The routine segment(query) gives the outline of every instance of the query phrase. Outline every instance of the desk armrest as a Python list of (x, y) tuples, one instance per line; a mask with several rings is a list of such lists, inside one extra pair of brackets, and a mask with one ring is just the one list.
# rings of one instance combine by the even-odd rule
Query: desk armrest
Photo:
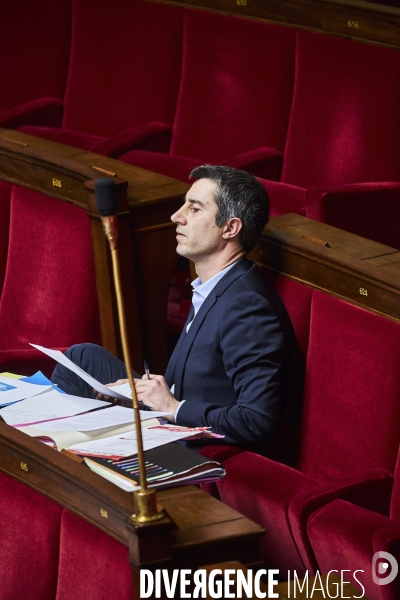
[(41, 98), (12, 108), (0, 113), (0, 126), (4, 128), (16, 129), (26, 124), (53, 127), (60, 127), (63, 110), (63, 104), (61, 100), (54, 98)]
[(307, 533), (307, 522), (312, 513), (334, 500), (341, 499), (384, 515), (389, 516), (390, 501), (393, 483), (393, 478), (390, 473), (382, 469), (372, 469), (367, 471), (305, 490), (296, 495), (289, 504), (289, 518), (293, 534), (298, 548), (307, 569), (313, 572), (317, 569), (317, 564)]
[(115, 135), (95, 145), (92, 149), (93, 152), (116, 158), (129, 151), (136, 148), (158, 152), (168, 152), (171, 135), (171, 126), (158, 122), (150, 122), (152, 123), (143, 124)]

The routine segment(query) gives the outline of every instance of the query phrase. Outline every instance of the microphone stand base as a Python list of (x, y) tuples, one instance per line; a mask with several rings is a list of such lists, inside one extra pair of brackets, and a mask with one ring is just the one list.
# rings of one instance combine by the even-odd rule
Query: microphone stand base
[(131, 515), (130, 520), (135, 523), (142, 523), (151, 522), (162, 518), (166, 515), (163, 510), (158, 510), (156, 499), (156, 494), (154, 489), (147, 489), (145, 490), (139, 490), (134, 493), (134, 507), (135, 513)]

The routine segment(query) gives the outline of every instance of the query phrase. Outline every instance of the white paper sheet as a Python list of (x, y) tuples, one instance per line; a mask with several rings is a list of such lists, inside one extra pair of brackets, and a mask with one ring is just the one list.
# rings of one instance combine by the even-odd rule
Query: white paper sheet
[[(117, 386), (111, 386), (106, 389), (111, 390), (112, 390), (113, 394), (115, 392), (121, 394), (125, 397), (131, 399), (132, 399), (131, 389), (129, 383), (125, 383)], [(110, 395), (110, 393), (107, 394)]]
[[(92, 431), (109, 427), (132, 423), (134, 422), (134, 410), (119, 406), (113, 406), (106, 409), (54, 421), (47, 422), (43, 427), (46, 431)], [(167, 413), (152, 411), (139, 411), (141, 420), (151, 419), (161, 416), (165, 416)]]
[[(102, 439), (84, 443), (79, 443), (72, 446), (68, 449), (80, 454), (96, 456), (126, 457), (137, 453), (136, 431), (134, 430), (126, 434), (113, 436)], [(144, 450), (148, 450), (169, 443), (194, 435), (198, 433), (194, 428), (187, 429), (183, 427), (178, 432), (178, 427), (169, 428), (169, 425), (161, 426), (151, 427), (142, 430), (143, 446)]]
[(33, 344), (31, 343), (30, 345), (46, 354), (58, 362), (78, 375), (95, 390), (100, 393), (110, 397), (113, 397), (120, 400), (125, 400), (130, 399), (130, 396), (126, 396), (116, 390), (121, 386), (113, 386), (113, 388), (107, 387), (99, 382), (67, 358), (61, 351), (48, 349), (39, 345)]
[(33, 424), (57, 418), (75, 415), (110, 404), (97, 400), (78, 397), (60, 393), (54, 390), (33, 398), (29, 398), (0, 410), (0, 414), (7, 423), (12, 426)]
[(41, 394), (45, 391), (51, 389), (51, 385), (38, 385), (25, 382), (18, 379), (0, 376), (0, 406), (2, 406)]

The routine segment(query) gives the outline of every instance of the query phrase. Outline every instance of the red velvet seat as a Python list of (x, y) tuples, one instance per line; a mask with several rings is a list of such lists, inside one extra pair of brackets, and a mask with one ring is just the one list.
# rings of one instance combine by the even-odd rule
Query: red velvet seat
[[(400, 596), (400, 580), (398, 576), (393, 582), (380, 586), (373, 582), (371, 566), (374, 554), (379, 551), (388, 552), (393, 555), (400, 566), (400, 464), (398, 460), (393, 479), (388, 473), (388, 479), (382, 487), (381, 494), (382, 499), (386, 499), (388, 493), (387, 484), (393, 482), (393, 489), (391, 494), (389, 510), (380, 510), (381, 514), (342, 500), (337, 500), (316, 511), (310, 518), (308, 524), (308, 535), (321, 572), (326, 573), (332, 569), (350, 569), (349, 577), (357, 569), (365, 571), (357, 573), (357, 577), (365, 589), (365, 595), (371, 600), (397, 600)], [(390, 569), (380, 575), (377, 572), (378, 577), (384, 577), (390, 573)], [(355, 580), (352, 584), (360, 587)]]
[(66, 348), (74, 343), (88, 341), (101, 343), (89, 218), (84, 210), (66, 203), (32, 191), (14, 186), (11, 195), (10, 236), (6, 274), (0, 304), (0, 371), (14, 371), (27, 375), (42, 367), (48, 374), (54, 367), (54, 362), (29, 346), (30, 342), (50, 347)]
[(42, 495), (0, 471), (0, 574), (1, 578), (0, 593), (0, 600), (55, 600), (56, 596), (59, 555), (60, 525), (62, 507), (56, 504)]
[[(306, 533), (307, 519), (313, 511), (334, 498), (355, 499), (367, 508), (376, 505), (376, 490), (382, 477), (382, 468), (393, 473), (400, 439), (400, 415), (398, 409), (400, 378), (398, 359), (400, 348), (400, 328), (399, 324), (314, 290), (312, 302), (310, 337), (307, 359), (299, 454), (295, 469), (247, 451), (225, 461), (227, 476), (217, 484), (222, 500), (263, 526), (268, 531), (262, 543), (263, 554), (266, 564), (283, 570), (295, 569), (300, 576), (307, 569), (316, 570), (316, 562)], [(369, 471), (370, 480), (360, 489), (359, 481), (365, 480), (361, 473)]]
[(32, 2), (10, 2), (2, 6), (0, 25), (0, 71), (2, 78), (0, 101), (0, 127), (15, 128), (24, 123), (33, 123), (39, 125), (60, 126), (62, 111), (62, 101), (65, 91), (69, 63), (71, 32), (71, 0), (41, 0), (40, 5)]
[(181, 68), (182, 38), (182, 9), (154, 4), (138, 0), (121, 0), (118, 4), (118, 9), (110, 12), (107, 0), (73, 0), (73, 30), (71, 56), (61, 129), (29, 127), (22, 127), (23, 131), (37, 136), (111, 156), (116, 156), (132, 148), (139, 147), (168, 151), (170, 130), (174, 118)]
[(396, 223), (400, 202), (400, 158), (400, 115), (398, 109), (400, 101), (400, 55), (397, 50), (375, 46), (335, 37), (298, 30), (296, 52), (296, 80), (282, 170), (281, 184), (265, 184), (271, 196), (272, 206), (279, 204), (286, 195), (305, 210), (306, 216), (395, 247), (400, 246), (400, 237)]
[(64, 509), (61, 522), (60, 553), (58, 580), (56, 600), (132, 600), (133, 594), (132, 576), (128, 556), (128, 548), (124, 546), (100, 530), (69, 511)]
[(281, 154), (284, 149), (292, 96), (294, 71), (295, 31), (291, 29), (236, 17), (192, 10), (185, 10), (183, 63), (179, 98), (176, 112), (169, 157), (136, 150), (121, 156), (124, 161), (186, 181), (192, 168), (204, 162), (219, 163), (246, 169), (261, 176), (278, 179), (281, 165)]

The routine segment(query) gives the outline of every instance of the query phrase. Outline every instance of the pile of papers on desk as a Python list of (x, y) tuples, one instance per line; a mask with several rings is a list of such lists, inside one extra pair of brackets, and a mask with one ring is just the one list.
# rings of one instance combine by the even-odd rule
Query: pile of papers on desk
[[(8, 424), (58, 450), (65, 449), (84, 458), (90, 468), (126, 491), (138, 490), (139, 482), (135, 468), (128, 468), (138, 451), (133, 409), (115, 405), (105, 401), (68, 395), (63, 393), (40, 373), (30, 378), (21, 378), (7, 374), (0, 375), (0, 418)], [(169, 414), (156, 411), (142, 410), (140, 414), (143, 444), (145, 452), (147, 479), (155, 487), (166, 487), (180, 483), (197, 482), (219, 479), (226, 473), (219, 463), (204, 458), (186, 448), (172, 443), (179, 440), (209, 437), (224, 437), (213, 433), (207, 427), (187, 428), (168, 423), (161, 419)], [(59, 352), (37, 347), (61, 362), (78, 374), (94, 388), (105, 395), (126, 401), (131, 396), (129, 384), (112, 388), (105, 387), (75, 365)], [(151, 453), (159, 448), (159, 453), (155, 455), (158, 464), (153, 464)], [(168, 445), (166, 450), (160, 447)]]
[(3, 407), (11, 405), (23, 399), (39, 395), (53, 388), (52, 383), (39, 373), (32, 377), (21, 378), (8, 373), (0, 374), (0, 407)]
[[(109, 402), (60, 394), (50, 388), (50, 391), (43, 392), (0, 409), (0, 415), (7, 424), (58, 449), (68, 449), (76, 454), (116, 458), (130, 456), (137, 453), (136, 434), (133, 409), (113, 405)], [(165, 417), (167, 413), (152, 411), (139, 411), (142, 424), (144, 448), (146, 450), (178, 440), (193, 436), (207, 437), (212, 435), (207, 428), (188, 428), (169, 425), (160, 425), (159, 417)]]

